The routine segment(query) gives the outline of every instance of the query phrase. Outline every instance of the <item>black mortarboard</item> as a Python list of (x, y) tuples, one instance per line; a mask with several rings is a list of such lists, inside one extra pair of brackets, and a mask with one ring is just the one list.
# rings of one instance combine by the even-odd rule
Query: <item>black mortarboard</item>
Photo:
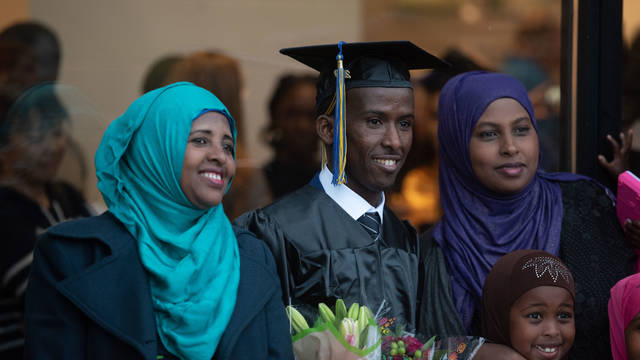
[[(371, 42), (343, 43), (342, 48), (343, 59), (345, 72), (349, 74), (345, 80), (345, 90), (360, 87), (412, 87), (408, 70), (413, 69), (447, 68), (448, 64), (409, 41), (383, 41), (381, 42)], [(339, 52), (338, 44), (310, 46), (280, 49), (280, 52), (320, 72), (318, 81), (317, 104), (322, 110), (334, 96), (336, 88), (334, 71), (336, 67), (336, 56)]]
[[(439, 68), (448, 66), (446, 63), (408, 41), (385, 41), (383, 42), (368, 42), (332, 44), (281, 49), (280, 52), (320, 72), (317, 88), (316, 106), (318, 113), (330, 114), (335, 109), (333, 159), (333, 184), (342, 184), (346, 182), (345, 172), (346, 160), (346, 128), (345, 93), (350, 89), (362, 87), (380, 87), (411, 88), (409, 69)], [(323, 164), (326, 163), (323, 155)]]

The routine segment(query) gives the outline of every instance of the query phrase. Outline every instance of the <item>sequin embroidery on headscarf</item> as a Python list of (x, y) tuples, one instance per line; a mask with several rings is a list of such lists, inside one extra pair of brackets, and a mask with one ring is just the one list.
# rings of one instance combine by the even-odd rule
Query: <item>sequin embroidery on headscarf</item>
[(180, 186), (183, 162), (188, 138), (193, 120), (207, 111), (218, 111), (227, 117), (235, 144), (236, 132), (233, 120), (224, 105), (211, 93), (190, 83), (183, 82), (173, 84), (147, 93), (134, 102), (123, 115), (113, 121), (107, 129), (95, 156), (99, 188), (110, 211), (121, 221), (137, 242), (141, 261), (149, 277), (157, 330), (161, 341), (170, 352), (181, 358), (207, 360), (211, 359), (234, 310), (239, 280), (239, 254), (235, 235), (221, 205), (208, 209), (197, 208), (185, 196)]
[(490, 104), (499, 98), (511, 98), (520, 103), (530, 116), (533, 127), (538, 131), (532, 106), (525, 88), (518, 80), (507, 75), (480, 71), (462, 73), (448, 81), (441, 92), (438, 109), (439, 179), (442, 205), (444, 212), (443, 218), (436, 224), (433, 235), (443, 251), (450, 273), (455, 304), (464, 326), (469, 330), (475, 309), (479, 306), (485, 277), (495, 262), (504, 255), (517, 249), (539, 249), (558, 255), (562, 218), (561, 189), (555, 181), (568, 181), (586, 178), (578, 175), (568, 174), (546, 174), (539, 167), (531, 182), (518, 194), (506, 196), (490, 191), (477, 178), (473, 172), (469, 152), (469, 143), (475, 124)]
[(517, 250), (506, 255), (499, 259), (488, 274), (483, 288), (482, 307), (482, 336), (495, 343), (511, 346), (509, 308), (524, 294), (531, 289), (542, 286), (556, 286), (566, 289), (571, 295), (575, 303), (575, 287), (573, 278), (567, 266), (558, 258), (546, 252), (537, 250)]
[(612, 287), (611, 292), (611, 297), (609, 301), (608, 308), (610, 327), (610, 334), (612, 355), (614, 360), (626, 360), (628, 359), (625, 341), (625, 330), (633, 318), (640, 313), (640, 273), (636, 273), (621, 280)]

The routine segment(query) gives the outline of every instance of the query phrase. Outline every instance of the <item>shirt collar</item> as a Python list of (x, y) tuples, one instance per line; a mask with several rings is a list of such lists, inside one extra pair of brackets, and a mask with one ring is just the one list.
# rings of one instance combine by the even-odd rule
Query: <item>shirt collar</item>
[(332, 199), (346, 212), (355, 220), (359, 218), (367, 212), (377, 212), (380, 217), (382, 223), (385, 200), (384, 192), (382, 192), (382, 196), (380, 204), (376, 207), (374, 207), (363, 198), (344, 184), (333, 185), (331, 181), (333, 176), (330, 170), (325, 165), (319, 174), (320, 182), (326, 194)]

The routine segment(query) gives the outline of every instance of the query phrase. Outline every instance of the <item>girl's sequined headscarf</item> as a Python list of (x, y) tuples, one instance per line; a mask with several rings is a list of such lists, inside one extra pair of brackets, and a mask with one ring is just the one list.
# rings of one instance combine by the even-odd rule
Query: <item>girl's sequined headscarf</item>
[(510, 321), (509, 315), (511, 306), (524, 294), (531, 289), (542, 286), (556, 286), (566, 289), (571, 295), (575, 303), (575, 289), (573, 277), (565, 264), (558, 258), (546, 252), (537, 250), (518, 250), (504, 256), (498, 260), (487, 276), (483, 289), (482, 308), (482, 336), (495, 343), (511, 346), (509, 325)]

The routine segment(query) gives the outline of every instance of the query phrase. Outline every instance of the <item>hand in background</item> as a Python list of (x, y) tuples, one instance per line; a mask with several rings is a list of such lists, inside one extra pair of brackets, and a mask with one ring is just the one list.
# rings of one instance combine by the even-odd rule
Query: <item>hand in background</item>
[(633, 249), (640, 249), (640, 220), (630, 221), (632, 220), (627, 220), (625, 224), (625, 238)]
[(629, 168), (629, 160), (630, 150), (633, 138), (633, 133), (630, 128), (626, 133), (620, 132), (621, 145), (611, 135), (607, 135), (607, 139), (611, 144), (613, 148), (613, 158), (611, 161), (607, 161), (603, 155), (598, 155), (598, 161), (607, 171), (614, 181), (616, 181), (618, 176), (623, 172)]

